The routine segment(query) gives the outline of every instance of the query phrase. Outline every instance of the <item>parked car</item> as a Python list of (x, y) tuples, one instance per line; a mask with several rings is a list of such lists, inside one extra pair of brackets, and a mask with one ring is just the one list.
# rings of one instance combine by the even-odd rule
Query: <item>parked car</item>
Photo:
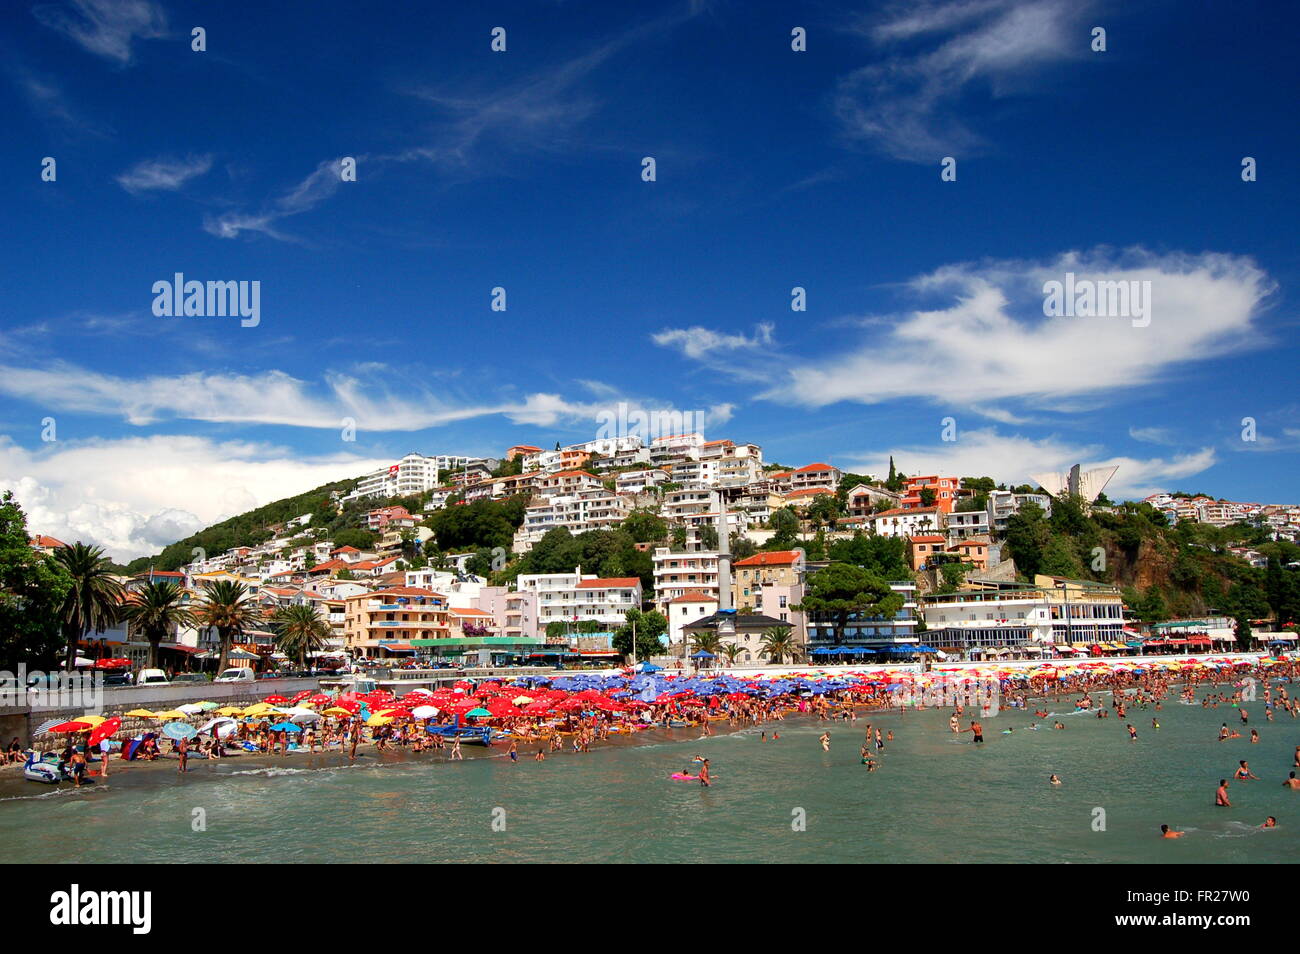
[(141, 669), (136, 677), (135, 684), (138, 686), (165, 686), (171, 683), (166, 673), (160, 669)]
[(214, 683), (233, 683), (254, 682), (257, 677), (251, 668), (229, 668), (220, 673), (214, 680)]
[(171, 684), (182, 684), (205, 683), (209, 682), (209, 677), (204, 673), (178, 673), (172, 677)]
[(112, 670), (107, 671), (103, 674), (104, 684), (106, 687), (123, 686), (130, 686), (134, 684), (134, 678), (131, 670)]

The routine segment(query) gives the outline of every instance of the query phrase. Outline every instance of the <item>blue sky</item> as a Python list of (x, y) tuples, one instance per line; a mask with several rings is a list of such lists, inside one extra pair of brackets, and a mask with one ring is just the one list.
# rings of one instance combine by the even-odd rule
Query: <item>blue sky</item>
[[(1116, 463), (1120, 497), (1181, 488), (1257, 502), (1294, 502), (1300, 402), (1295, 393), (1297, 248), (1295, 5), (978, 0), (909, 4), (609, 3), (417, 4), (402, 2), (202, 5), (136, 0), (66, 0), (4, 6), (0, 44), (6, 263), (0, 307), (0, 485), (15, 488), (39, 531), (100, 542), (121, 558), (151, 551), (213, 520), (411, 452), (493, 454), (518, 441), (548, 446), (592, 437), (598, 414), (618, 404), (705, 413), (708, 435), (761, 443), (768, 459), (878, 472), (892, 453), (902, 470), (989, 474), (1012, 483), (1074, 463)], [(261, 281), (261, 323), (247, 329), (233, 318), (155, 317), (151, 287), (179, 271), (189, 279)], [(1070, 271), (1082, 278), (1151, 281), (1151, 320), (1043, 316), (1043, 284)], [(358, 181), (341, 182), (337, 162), (355, 156)], [(792, 287), (807, 289), (807, 312), (791, 312)], [(943, 157), (957, 159), (957, 181), (940, 181)], [(493, 287), (506, 288), (507, 311), (489, 309)], [(192, 27), (207, 29), (207, 51), (191, 50)], [(1245, 156), (1257, 159), (1258, 181), (1241, 181)], [(806, 28), (807, 51), (791, 50), (792, 28)], [(1090, 49), (1094, 26), (1106, 28), (1106, 52)], [(656, 158), (656, 182), (641, 180), (644, 156)], [(506, 52), (489, 48), (496, 26), (506, 28)], [(45, 156), (57, 160), (57, 180), (40, 179)], [(357, 420), (356, 441), (340, 439), (344, 417)], [(941, 440), (944, 417), (956, 420), (956, 441)]]

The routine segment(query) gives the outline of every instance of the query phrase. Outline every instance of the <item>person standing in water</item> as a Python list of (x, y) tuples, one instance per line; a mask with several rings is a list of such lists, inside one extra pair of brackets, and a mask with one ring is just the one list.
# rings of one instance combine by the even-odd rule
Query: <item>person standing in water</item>
[(971, 721), (970, 727), (967, 731), (973, 733), (972, 743), (983, 743), (984, 739), (983, 738), (982, 725), (976, 721)]
[(1215, 797), (1215, 807), (1231, 807), (1231, 803), (1228, 798), (1227, 787), (1228, 783), (1226, 779), (1221, 779)]
[(819, 737), (819, 741), (824, 751), (829, 751), (830, 735), (827, 731)]
[(711, 781), (709, 775), (709, 761), (706, 757), (698, 764), (700, 765), (698, 777), (702, 787), (711, 787)]

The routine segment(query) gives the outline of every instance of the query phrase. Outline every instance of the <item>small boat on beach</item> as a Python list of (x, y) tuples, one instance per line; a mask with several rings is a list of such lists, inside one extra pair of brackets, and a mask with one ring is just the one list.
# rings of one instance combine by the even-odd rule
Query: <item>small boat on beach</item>
[(492, 742), (492, 728), (487, 726), (446, 725), (432, 725), (427, 727), (428, 734), (441, 736), (446, 741), (458, 740), (463, 743), (489, 746)]

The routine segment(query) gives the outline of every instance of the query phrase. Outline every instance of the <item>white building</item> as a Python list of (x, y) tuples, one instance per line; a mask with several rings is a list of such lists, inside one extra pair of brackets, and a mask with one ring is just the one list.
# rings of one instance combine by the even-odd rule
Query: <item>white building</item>
[(544, 633), (548, 624), (555, 622), (574, 624), (586, 621), (594, 621), (611, 630), (625, 624), (627, 610), (642, 608), (642, 587), (639, 577), (615, 578), (598, 578), (595, 574), (583, 575), (579, 566), (573, 573), (549, 574), (524, 574), (519, 576), (516, 583), (519, 593), (535, 593), (535, 627), (539, 634)]
[(674, 551), (666, 546), (655, 549), (652, 558), (654, 572), (655, 600), (656, 608), (663, 612), (670, 601), (689, 592), (698, 590), (715, 598), (719, 595), (717, 551)]
[(394, 464), (382, 467), (362, 477), (354, 491), (343, 498), (345, 501), (367, 497), (390, 497), (415, 495), (439, 486), (439, 461), (451, 458), (438, 458), (410, 453)]
[(526, 552), (552, 529), (563, 528), (574, 534), (595, 530), (613, 528), (627, 518), (631, 511), (628, 499), (602, 489), (567, 495), (550, 496), (530, 505), (525, 509), (524, 522), (514, 536), (513, 547), (518, 552)]

